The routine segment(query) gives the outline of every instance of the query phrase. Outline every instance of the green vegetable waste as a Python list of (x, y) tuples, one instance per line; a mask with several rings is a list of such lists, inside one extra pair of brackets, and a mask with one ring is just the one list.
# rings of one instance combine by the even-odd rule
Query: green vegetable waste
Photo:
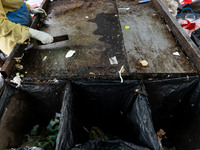
[(35, 125), (27, 137), (27, 142), (23, 143), (24, 144), (20, 147), (31, 146), (35, 146), (41, 148), (43, 148), (45, 150), (55, 150), (56, 145), (56, 141), (59, 128), (59, 119), (55, 118), (56, 119), (52, 119), (49, 124), (48, 124), (46, 128), (44, 126), (43, 128), (38, 125)]

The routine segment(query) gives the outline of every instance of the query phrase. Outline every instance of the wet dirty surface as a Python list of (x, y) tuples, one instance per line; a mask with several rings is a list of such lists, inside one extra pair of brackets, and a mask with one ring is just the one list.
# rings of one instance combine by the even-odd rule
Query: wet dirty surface
[[(132, 1), (126, 0), (122, 1), (106, 0), (84, 1), (55, 1), (50, 3), (48, 11), (48, 15), (43, 25), (40, 29), (54, 36), (69, 34), (69, 40), (42, 46), (36, 49), (27, 51), (23, 59), (24, 71), (27, 71), (26, 77), (36, 78), (45, 77), (55, 77), (59, 78), (64, 77), (69, 79), (74, 77), (79, 79), (86, 78), (96, 78), (98, 75), (100, 79), (119, 79), (118, 72), (124, 64), (125, 68), (125, 71), (123, 75), (128, 77), (135, 73), (154, 74), (164, 73), (167, 74), (184, 74), (197, 73), (181, 51), (174, 38), (169, 31), (164, 22), (160, 17), (151, 3), (139, 5), (137, 1)], [(148, 62), (148, 67), (142, 67), (139, 61), (144, 59)], [(69, 58), (65, 57), (69, 50), (74, 50), (75, 52), (73, 56)], [(115, 57), (115, 55), (119, 64), (111, 64), (109, 58)], [(173, 52), (179, 52), (180, 56), (173, 55)], [(125, 29), (125, 26), (129, 26), (131, 29)], [(128, 10), (122, 9), (124, 8), (131, 8)]]
[[(71, 1), (56, 1), (51, 3), (49, 9), (48, 16), (45, 22), (46, 27), (40, 28), (54, 36), (69, 34), (69, 40), (57, 43), (39, 47), (39, 49), (28, 52), (25, 58), (24, 62), (25, 68), (28, 73), (27, 76), (33, 77), (66, 76), (79, 76), (80, 78), (84, 76), (92, 76), (96, 75), (105, 76), (118, 76), (118, 72), (122, 65), (126, 66), (126, 60), (125, 53), (123, 47), (123, 42), (120, 24), (117, 15), (116, 17), (117, 11), (116, 6), (114, 1), (110, 0), (104, 1), (99, 0), (99, 1), (90, 2), (86, 2), (80, 1), (72, 3)], [(108, 59), (115, 56), (117, 57), (118, 64), (111, 65)], [(65, 56), (69, 50), (74, 50), (75, 54), (71, 58), (66, 58)]]
[[(179, 47), (171, 33), (169, 31), (166, 25), (154, 7), (152, 3), (138, 4), (138, 0), (133, 1), (127, 0), (123, 1), (117, 0), (117, 4), (119, 11), (119, 16), (123, 32), (125, 46), (130, 67), (130, 71), (136, 73), (136, 72), (141, 73), (175, 73), (194, 72), (194, 70), (189, 62), (181, 51), (180, 47)], [(142, 67), (138, 62), (145, 59), (148, 63), (148, 67)], [(174, 52), (179, 52), (180, 56), (173, 55)], [(125, 26), (129, 26), (131, 29), (125, 29)], [(130, 10), (125, 10), (124, 8), (128, 8)]]

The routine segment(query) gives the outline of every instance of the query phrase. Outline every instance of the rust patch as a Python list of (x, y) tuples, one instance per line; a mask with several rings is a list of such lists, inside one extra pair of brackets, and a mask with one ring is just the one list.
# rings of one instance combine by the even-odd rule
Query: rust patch
[(93, 6), (98, 4), (103, 3), (102, 0), (99, 0), (95, 1), (86, 1), (88, 2), (82, 1), (72, 1), (74, 2), (68, 1), (60, 1), (58, 4), (57, 2), (55, 7), (54, 5), (54, 9), (52, 11), (55, 16), (61, 15), (73, 10), (78, 9), (84, 8), (87, 9)]

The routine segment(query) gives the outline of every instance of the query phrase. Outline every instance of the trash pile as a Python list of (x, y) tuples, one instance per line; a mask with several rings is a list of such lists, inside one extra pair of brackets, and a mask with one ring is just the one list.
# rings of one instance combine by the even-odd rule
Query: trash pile
[(172, 0), (162, 0), (162, 1), (167, 7), (169, 11), (176, 19), (179, 24), (183, 29), (199, 48), (200, 48), (200, 11), (197, 9), (196, 8), (200, 3), (200, 1), (196, 0), (178, 0), (180, 1)]
[(54, 117), (47, 126), (46, 128), (42, 127), (38, 126), (40, 125), (35, 125), (31, 131), (30, 134), (27, 135), (27, 141), (24, 143), (23, 143), (21, 147), (30, 146), (36, 146), (44, 149), (53, 150), (55, 149), (56, 141), (57, 136), (59, 128), (59, 117), (58, 119), (55, 115), (55, 119)]

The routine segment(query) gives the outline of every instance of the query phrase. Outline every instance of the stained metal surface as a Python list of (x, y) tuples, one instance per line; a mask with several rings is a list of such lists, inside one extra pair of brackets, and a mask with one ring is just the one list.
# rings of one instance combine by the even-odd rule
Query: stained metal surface
[[(185, 72), (190, 73), (195, 71), (189, 61), (185, 56), (176, 42), (175, 39), (170, 32), (164, 21), (163, 21), (151, 2), (144, 4), (138, 4), (138, 0), (132, 1), (128, 0), (120, 1), (122, 0), (117, 0), (117, 4), (119, 11), (119, 16), (122, 27), (123, 34), (124, 38), (124, 42), (130, 67), (130, 71), (136, 73), (134, 72), (141, 73), (183, 73)], [(138, 63), (142, 60), (146, 60), (149, 64), (147, 67), (143, 67)], [(173, 55), (174, 52), (179, 52), (180, 56)], [(131, 29), (125, 29), (125, 26), (129, 26)], [(129, 8), (129, 10), (122, 9), (124, 8)]]
[[(158, 13), (152, 3), (138, 4), (137, 0), (133, 1), (127, 0), (97, 0), (92, 2), (88, 1), (55, 1), (51, 3), (48, 8), (48, 16), (44, 23), (45, 25), (39, 29), (56, 36), (68, 34), (70, 40), (41, 46), (37, 49), (26, 52), (23, 60), (24, 70), (28, 72), (27, 77), (35, 78), (46, 77), (65, 77), (69, 79), (76, 77), (80, 79), (85, 78), (89, 79), (93, 78), (104, 79), (119, 79), (119, 71), (124, 64), (125, 68), (125, 71), (123, 75), (129, 78), (134, 78), (133, 75), (140, 76), (153, 74), (154, 77), (159, 74), (174, 74), (175, 76), (191, 74), (195, 74), (196, 72), (193, 67), (183, 53)], [(65, 56), (69, 50), (74, 50), (75, 54), (71, 58), (66, 58)], [(110, 64), (109, 58), (114, 57), (115, 55), (119, 64)], [(147, 67), (142, 67), (139, 63), (139, 61), (144, 59), (149, 63)], [(180, 56), (173, 55), (173, 52), (179, 52)], [(125, 29), (125, 26), (129, 26), (131, 29)], [(121, 9), (122, 8), (130, 8), (129, 10)]]
[[(123, 42), (120, 24), (118, 19), (116, 6), (115, 1), (111, 0), (104, 1), (100, 0), (93, 2), (86, 2), (80, 1), (76, 2), (66, 1), (57, 1), (50, 3), (48, 12), (48, 16), (44, 23), (45, 23), (47, 27), (43, 27), (42, 30), (49, 33), (53, 36), (68, 34), (70, 40), (66, 41), (52, 44), (46, 46), (42, 46), (37, 50), (30, 50), (24, 58), (24, 66), (26, 71), (31, 73), (26, 75), (31, 77), (74, 76), (79, 76), (80, 78), (84, 76), (92, 76), (89, 74), (100, 76), (108, 76), (118, 78), (118, 72), (123, 64), (126, 68), (126, 61), (125, 52), (123, 48)], [(115, 55), (119, 64), (113, 65), (110, 64), (109, 58), (114, 57)], [(74, 50), (77, 52), (70, 58), (66, 58), (65, 56), (69, 50)], [(44, 57), (48, 58), (44, 61), (42, 60)]]

